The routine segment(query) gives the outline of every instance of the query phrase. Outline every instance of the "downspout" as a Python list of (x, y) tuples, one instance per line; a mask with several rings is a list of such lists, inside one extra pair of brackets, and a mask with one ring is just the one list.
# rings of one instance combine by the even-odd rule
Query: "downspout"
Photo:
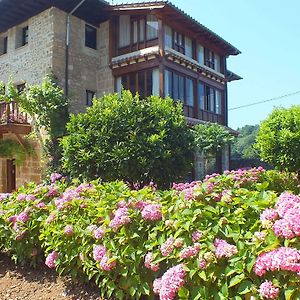
[(69, 82), (68, 84), (69, 78), (69, 54), (70, 36), (70, 18), (76, 11), (86, 0), (81, 0), (67, 16), (66, 25), (66, 32), (65, 51), (65, 96), (68, 97), (69, 93)]
[[(228, 83), (227, 80), (225, 84), (224, 97), (224, 120), (225, 126), (228, 126), (228, 89), (227, 85)], [(224, 60), (224, 73), (226, 74), (224, 74), (226, 77), (227, 69), (227, 57), (225, 57)]]

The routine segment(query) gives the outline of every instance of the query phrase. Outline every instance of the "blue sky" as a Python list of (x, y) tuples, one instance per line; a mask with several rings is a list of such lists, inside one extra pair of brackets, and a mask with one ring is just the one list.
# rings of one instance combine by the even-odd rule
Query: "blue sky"
[[(230, 83), (228, 87), (229, 91), (229, 107), (235, 107), (292, 93), (300, 90), (300, 0), (184, 0), (172, 0), (171, 2), (241, 50), (243, 54), (231, 57), (228, 62), (228, 68), (243, 77), (243, 80)], [(268, 116), (274, 106), (288, 107), (295, 104), (300, 104), (300, 93), (295, 96), (229, 112), (229, 125), (234, 128), (240, 127), (247, 124), (257, 124)], [(127, 2), (138, 2), (136, 1), (123, 1)]]

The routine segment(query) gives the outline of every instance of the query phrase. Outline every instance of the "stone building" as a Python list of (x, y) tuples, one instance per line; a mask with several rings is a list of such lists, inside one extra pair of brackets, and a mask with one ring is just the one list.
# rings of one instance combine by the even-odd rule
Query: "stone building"
[[(118, 92), (124, 87), (143, 96), (155, 94), (163, 97), (169, 95), (176, 101), (182, 101), (187, 120), (192, 125), (203, 122), (215, 122), (228, 127), (228, 110), (227, 83), (241, 78), (227, 69), (226, 60), (230, 55), (238, 55), (241, 51), (167, 1), (158, 1), (119, 5), (111, 5), (101, 0), (41, 0), (37, 1), (31, 0), (0, 0), (0, 81), (7, 83), (11, 75), (17, 87), (21, 88), (24, 83), (39, 84), (46, 75), (51, 72), (55, 75), (65, 92), (71, 99), (70, 111), (76, 113), (84, 111), (87, 105), (91, 105), (94, 96), (100, 96), (105, 93)], [(0, 158), (0, 191), (8, 191), (25, 182), (32, 180), (39, 181), (39, 167), (36, 159), (30, 158), (24, 166), (11, 167), (11, 161)], [(11, 138), (19, 140), (28, 132), (29, 122), (20, 124), (15, 120), (7, 121), (7, 105), (0, 109), (0, 139)], [(224, 153), (218, 167), (225, 169), (228, 165), (228, 154)], [(201, 176), (201, 160), (198, 156), (196, 163), (196, 177)], [(18, 128), (19, 133), (11, 125)]]

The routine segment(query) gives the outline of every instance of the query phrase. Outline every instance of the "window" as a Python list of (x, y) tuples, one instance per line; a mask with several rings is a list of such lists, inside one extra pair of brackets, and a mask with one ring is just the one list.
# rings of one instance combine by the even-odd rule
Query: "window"
[(93, 49), (97, 49), (97, 29), (93, 27), (86, 24), (85, 27), (85, 46)]
[(192, 40), (190, 38), (186, 37), (185, 38), (185, 55), (191, 58), (193, 57), (193, 53)]
[(204, 47), (202, 45), (198, 44), (197, 47), (197, 60), (200, 64), (204, 65)]
[(185, 39), (183, 35), (184, 34), (182, 34), (178, 32), (174, 31), (174, 50), (175, 50), (183, 54), (185, 54), (185, 42), (184, 44)]
[(26, 45), (27, 43), (28, 45), (28, 26), (24, 27), (22, 29), (22, 46)]
[(25, 90), (25, 83), (21, 83), (16, 85), (16, 90), (17, 88), (18, 93), (20, 93)]
[[(158, 70), (154, 69), (154, 70), (150, 69), (152, 70), (145, 70), (128, 74), (125, 75), (121, 77), (121, 86), (119, 83), (119, 79), (117, 79), (117, 88), (119, 89), (123, 88), (129, 90), (134, 94), (138, 93), (142, 99), (146, 98), (151, 95), (156, 94), (157, 94), (158, 85), (159, 81), (159, 74)], [(120, 90), (116, 91), (120, 93)]]
[(215, 63), (214, 56), (214, 52), (206, 48), (205, 49), (205, 65), (209, 67), (210, 68), (215, 69)]
[(141, 16), (137, 16), (121, 15), (119, 18), (119, 44), (118, 49), (123, 48), (131, 46), (131, 51), (133, 51), (146, 47), (152, 46), (153, 44), (147, 42), (155, 40), (158, 38), (158, 19), (153, 15)]
[(172, 32), (172, 28), (168, 26), (165, 26), (165, 46), (170, 47), (168, 48), (173, 48), (173, 41)]
[(194, 81), (190, 78), (177, 73), (172, 71), (166, 70), (165, 73), (165, 96), (169, 96), (176, 101), (181, 101), (186, 105), (192, 107), (194, 106)]
[(1, 37), (0, 40), (0, 55), (6, 54), (7, 52), (8, 41), (8, 37), (6, 35), (5, 37)]
[(125, 47), (130, 45), (130, 16), (128, 15), (121, 15), (119, 19), (119, 46), (120, 48)]
[(222, 114), (222, 92), (218, 90), (211, 87), (207, 86), (200, 82), (198, 82), (198, 102), (199, 108), (200, 110), (204, 110), (212, 112), (216, 114)]
[(152, 15), (148, 15), (147, 18), (147, 31), (146, 36), (147, 34), (147, 40), (150, 40), (158, 38), (158, 21), (156, 17)]
[(29, 38), (29, 29), (28, 24), (27, 26), (21, 27), (17, 27), (16, 32), (16, 48), (18, 48), (28, 44)]
[(86, 105), (88, 106), (92, 106), (94, 97), (95, 96), (95, 92), (90, 90), (86, 90)]

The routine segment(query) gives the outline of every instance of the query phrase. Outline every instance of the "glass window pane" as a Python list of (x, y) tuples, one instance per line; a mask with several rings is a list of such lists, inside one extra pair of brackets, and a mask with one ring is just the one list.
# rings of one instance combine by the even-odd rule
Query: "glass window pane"
[(165, 46), (171, 48), (173, 47), (172, 42), (172, 31), (171, 27), (167, 26), (165, 28)]
[(121, 15), (119, 21), (119, 47), (125, 47), (130, 45), (130, 16), (128, 15)]
[(202, 45), (198, 44), (197, 49), (197, 59), (200, 64), (204, 65), (204, 47)]
[(143, 71), (138, 73), (138, 92), (141, 98), (144, 99), (146, 95), (145, 92), (145, 72)]
[(217, 72), (221, 72), (221, 65), (220, 56), (216, 54), (215, 53), (214, 60), (214, 65), (215, 69)]
[(136, 73), (133, 73), (129, 74), (129, 89), (133, 95), (135, 95), (137, 91), (136, 88)]
[(156, 17), (152, 15), (148, 15), (147, 18), (147, 40), (149, 40), (154, 39), (158, 37), (158, 21)]
[(218, 90), (216, 90), (216, 97), (215, 106), (216, 104), (215, 108), (215, 112), (218, 114), (222, 114), (222, 92)]
[(134, 44), (137, 43), (138, 31), (138, 23), (139, 22), (135, 21), (133, 23), (133, 42)]
[(179, 90), (178, 92), (179, 86), (179, 76), (177, 74), (173, 74), (173, 99), (176, 101), (180, 100), (179, 99)]
[(183, 76), (179, 76), (179, 98), (183, 103), (184, 101), (184, 78)]
[(204, 110), (205, 110), (205, 91), (204, 84), (200, 83), (198, 83), (198, 101), (199, 109)]
[(87, 25), (85, 27), (85, 46), (91, 48), (96, 49), (97, 47), (97, 32), (96, 28), (95, 28), (91, 26)]
[(164, 86), (164, 90), (165, 96), (166, 97), (168, 96), (172, 98), (173, 97), (172, 78), (172, 72), (171, 72), (167, 70), (165, 70)]
[(150, 96), (151, 94), (152, 96), (153, 86), (153, 70), (149, 70), (147, 71), (146, 86), (146, 97)]
[(194, 87), (193, 80), (192, 80), (188, 78), (186, 80), (186, 104), (189, 106), (193, 107), (194, 105)]
[(192, 56), (192, 40), (190, 38), (186, 37), (185, 40), (185, 55), (187, 55), (187, 56), (192, 58), (193, 54)]
[(139, 42), (144, 42), (145, 36), (145, 20), (143, 19), (139, 21), (140, 27), (139, 26), (140, 32), (140, 38)]

